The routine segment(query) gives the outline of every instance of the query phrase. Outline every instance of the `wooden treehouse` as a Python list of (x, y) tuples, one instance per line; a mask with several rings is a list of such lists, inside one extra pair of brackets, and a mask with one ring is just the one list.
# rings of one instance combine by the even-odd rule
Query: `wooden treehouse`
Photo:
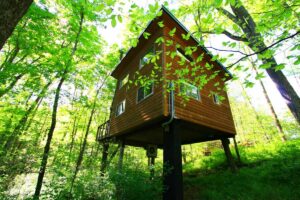
[[(97, 139), (105, 144), (110, 141), (121, 142), (123, 147), (127, 145), (148, 148), (155, 152), (155, 147), (162, 148), (164, 152), (164, 163), (172, 166), (172, 171), (164, 176), (164, 183), (167, 188), (163, 195), (165, 199), (182, 199), (182, 178), (181, 145), (214, 140), (221, 140), (229, 163), (233, 165), (229, 148), (229, 138), (233, 138), (236, 133), (227, 94), (222, 88), (227, 80), (231, 79), (231, 75), (227, 69), (210, 54), (166, 8), (162, 6), (160, 15), (151, 21), (139, 38), (137, 46), (130, 49), (115, 68), (111, 75), (118, 80), (111, 108), (110, 119), (98, 127)], [(139, 77), (150, 78), (144, 84), (138, 83)], [(102, 156), (107, 157), (107, 145)], [(125, 148), (121, 148), (121, 155)]]

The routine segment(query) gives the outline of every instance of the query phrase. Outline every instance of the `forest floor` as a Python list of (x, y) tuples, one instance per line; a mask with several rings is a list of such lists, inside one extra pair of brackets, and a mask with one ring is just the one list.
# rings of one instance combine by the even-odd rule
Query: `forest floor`
[[(217, 152), (205, 159), (199, 160), (184, 165), (184, 195), (186, 200), (210, 199), (212, 200), (239, 199), (244, 200), (251, 199), (270, 199), (275, 200), (290, 199), (300, 199), (300, 139), (281, 144), (277, 143), (256, 146), (252, 148), (241, 149), (242, 163), (236, 175), (227, 169), (227, 165), (221, 151)], [(197, 165), (202, 167), (196, 167)]]

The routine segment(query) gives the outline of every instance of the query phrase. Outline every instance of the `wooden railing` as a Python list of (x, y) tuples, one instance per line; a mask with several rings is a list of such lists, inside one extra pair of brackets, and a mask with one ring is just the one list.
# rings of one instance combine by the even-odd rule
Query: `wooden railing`
[(109, 130), (110, 122), (109, 120), (105, 122), (98, 127), (97, 131), (97, 135), (96, 137), (97, 141), (100, 141), (109, 136)]

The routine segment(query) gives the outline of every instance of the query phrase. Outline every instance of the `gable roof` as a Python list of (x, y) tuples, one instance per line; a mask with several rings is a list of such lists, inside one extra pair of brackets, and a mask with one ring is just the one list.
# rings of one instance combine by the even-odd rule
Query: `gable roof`
[[(200, 44), (199, 40), (193, 36), (194, 35), (190, 33), (190, 31), (174, 16), (163, 4), (160, 10), (167, 14), (170, 18), (176, 22), (186, 33), (186, 34), (189, 33), (191, 38), (199, 45), (204, 52), (212, 58), (214, 56), (208, 50), (208, 49), (201, 45)], [(115, 72), (116, 72), (120, 65), (128, 55), (131, 51), (132, 52), (135, 47), (131, 47), (126, 53), (125, 55), (116, 66), (114, 70), (112, 71), (111, 75), (114, 76)], [(229, 75), (230, 79), (231, 78), (233, 77), (231, 73), (228, 70), (220, 61), (216, 60), (215, 61), (222, 69), (225, 73)], [(153, 23), (156, 18), (155, 18), (148, 22), (148, 23), (146, 27), (141, 33), (138, 38), (138, 42), (141, 39), (144, 33)]]

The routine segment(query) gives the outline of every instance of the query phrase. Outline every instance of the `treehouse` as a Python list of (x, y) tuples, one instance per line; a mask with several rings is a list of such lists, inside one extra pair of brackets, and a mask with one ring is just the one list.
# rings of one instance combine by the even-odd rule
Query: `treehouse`
[(226, 91), (223, 90), (225, 82), (231, 79), (231, 73), (207, 51), (172, 14), (168, 9), (162, 7), (160, 15), (151, 21), (139, 38), (136, 46), (131, 48), (121, 60), (111, 75), (118, 80), (111, 108), (110, 120), (99, 126), (97, 136), (99, 141), (122, 141), (122, 145), (129, 145), (146, 148), (150, 145), (164, 149), (164, 161), (174, 166), (174, 173), (165, 180), (170, 189), (168, 199), (176, 199), (182, 190), (178, 188), (181, 183), (181, 145), (213, 140), (222, 140), (224, 146), (228, 147), (227, 138), (234, 137), (236, 133)]

